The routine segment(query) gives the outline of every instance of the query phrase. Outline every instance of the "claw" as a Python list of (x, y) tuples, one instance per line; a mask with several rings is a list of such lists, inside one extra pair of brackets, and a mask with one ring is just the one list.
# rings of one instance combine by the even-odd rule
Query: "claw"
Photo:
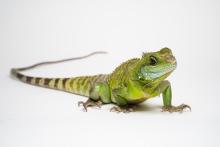
[(90, 99), (89, 98), (86, 102), (80, 101), (78, 102), (78, 106), (81, 106), (81, 104), (86, 112), (87, 112), (87, 108), (90, 107), (96, 107), (101, 108), (102, 102), (100, 101), (94, 101)]
[(190, 106), (185, 104), (180, 104), (182, 105), (176, 106), (164, 107), (162, 108), (162, 112), (166, 112), (167, 111), (171, 113), (174, 112), (178, 112), (182, 113), (185, 108), (188, 108), (191, 112), (191, 107)]
[(127, 113), (132, 112), (135, 110), (133, 108), (135, 107), (124, 106), (126, 107), (119, 106), (115, 106), (111, 108), (110, 111), (111, 112), (121, 113), (119, 112)]
[(188, 108), (190, 111), (191, 113), (191, 107), (188, 105), (182, 104), (183, 106), (182, 105), (183, 109)]
[(78, 102), (78, 107), (80, 107), (82, 105), (85, 111), (87, 112), (87, 107), (85, 102), (81, 101)]
[(121, 107), (117, 107), (115, 106), (111, 108), (110, 111), (111, 112), (117, 112), (118, 113), (123, 111), (119, 108)]
[(79, 106), (84, 104), (84, 102), (83, 101), (79, 101), (78, 103), (78, 107), (81, 107)]

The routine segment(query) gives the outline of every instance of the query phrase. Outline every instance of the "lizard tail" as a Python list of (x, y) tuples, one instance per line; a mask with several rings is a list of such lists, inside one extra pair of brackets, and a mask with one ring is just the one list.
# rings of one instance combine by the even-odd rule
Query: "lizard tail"
[[(61, 60), (51, 61), (41, 62), (30, 66), (19, 68), (12, 68), (11, 71), (11, 75), (21, 81), (25, 83), (48, 88), (56, 89), (65, 91), (82, 95), (86, 94), (87, 95), (89, 89), (90, 89), (88, 81), (94, 77), (88, 76), (72, 78), (53, 78), (35, 77), (25, 75), (22, 73), (20, 72), (27, 70), (32, 69), (39, 66), (44, 65), (59, 63), (69, 61), (83, 59), (96, 54), (103, 54), (108, 52), (97, 51), (99, 52), (94, 52), (84, 56), (72, 58), (65, 59)], [(82, 85), (80, 86), (76, 86), (80, 84)]]

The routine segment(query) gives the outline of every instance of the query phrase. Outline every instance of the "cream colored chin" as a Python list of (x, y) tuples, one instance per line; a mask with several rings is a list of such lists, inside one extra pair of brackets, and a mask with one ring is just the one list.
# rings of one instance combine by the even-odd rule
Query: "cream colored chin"
[(170, 73), (176, 69), (176, 65), (173, 65), (168, 68), (164, 69), (165, 70), (157, 73), (157, 77), (154, 78), (159, 78), (159, 77)]

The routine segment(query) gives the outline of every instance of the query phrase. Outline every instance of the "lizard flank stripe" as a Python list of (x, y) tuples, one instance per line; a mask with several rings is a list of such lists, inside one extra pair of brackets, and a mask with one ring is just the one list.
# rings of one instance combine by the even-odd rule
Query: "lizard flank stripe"
[(88, 87), (90, 90), (89, 84), (88, 80), (89, 82), (89, 77), (87, 76), (83, 82), (82, 85), (83, 90), (82, 90), (85, 95), (89, 95), (89, 92)]
[(44, 81), (44, 85), (48, 87), (49, 87), (49, 82), (52, 80), (49, 78), (45, 78)]
[(70, 82), (71, 84), (72, 79), (71, 78), (67, 78), (65, 84), (65, 90), (68, 92), (72, 92), (71, 86)]
[(54, 82), (54, 88), (58, 89), (56, 88), (58, 88), (58, 84), (59, 80), (57, 77)]
[(58, 89), (62, 90), (63, 88), (63, 79), (58, 79), (57, 89)]
[(41, 78), (39, 81), (39, 85), (42, 86), (44, 86), (44, 78)]
[(66, 83), (68, 79), (69, 78), (64, 78), (62, 82), (63, 88), (64, 90), (68, 89), (66, 87)]
[(55, 83), (55, 79), (51, 79), (49, 82), (49, 88), (56, 88), (54, 87)]
[(36, 83), (36, 79), (34, 78), (35, 77), (31, 78), (30, 84), (34, 85)]

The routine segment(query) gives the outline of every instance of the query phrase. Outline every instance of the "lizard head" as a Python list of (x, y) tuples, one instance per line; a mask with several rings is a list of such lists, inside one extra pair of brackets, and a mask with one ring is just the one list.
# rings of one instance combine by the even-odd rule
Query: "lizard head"
[(163, 80), (164, 79), (175, 69), (177, 65), (176, 60), (172, 53), (172, 51), (168, 48), (162, 48), (162, 49), (156, 52), (144, 53), (140, 61), (141, 64), (140, 69), (138, 73), (138, 78), (141, 80), (153, 81), (154, 80), (159, 79)]

